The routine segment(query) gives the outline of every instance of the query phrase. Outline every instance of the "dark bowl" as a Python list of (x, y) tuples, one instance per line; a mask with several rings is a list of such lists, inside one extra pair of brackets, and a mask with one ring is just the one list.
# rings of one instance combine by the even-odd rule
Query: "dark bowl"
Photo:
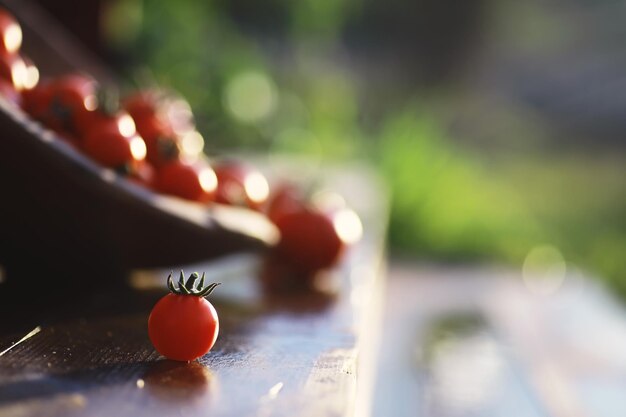
[[(263, 249), (273, 244), (277, 237), (276, 229), (264, 216), (251, 210), (215, 205), (204, 205), (158, 194), (133, 183), (92, 161), (31, 118), (20, 109), (0, 97), (0, 264), (10, 268), (88, 268), (92, 270), (125, 270), (142, 267), (159, 267), (211, 259), (237, 252)], [(109, 81), (115, 78), (45, 13), (29, 1), (0, 1), (14, 14), (23, 27), (24, 37), (23, 51), (39, 66), (44, 76), (84, 70), (102, 80)]]

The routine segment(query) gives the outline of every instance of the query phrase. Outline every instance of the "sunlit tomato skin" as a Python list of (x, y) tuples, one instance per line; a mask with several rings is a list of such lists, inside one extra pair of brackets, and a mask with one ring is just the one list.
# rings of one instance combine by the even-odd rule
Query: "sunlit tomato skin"
[(20, 49), (22, 42), (22, 31), (20, 26), (12, 15), (2, 8), (0, 8), (0, 53), (11, 54), (15, 54)]
[(288, 212), (277, 219), (276, 224), (281, 234), (281, 238), (276, 249), (281, 259), (296, 269), (304, 271), (314, 271), (327, 268), (335, 265), (344, 249), (344, 244), (337, 232), (331, 217), (314, 209), (305, 207), (299, 210)]
[(112, 117), (107, 120), (102, 120), (92, 128), (82, 140), (82, 148), (86, 154), (96, 161), (107, 167), (132, 172), (140, 161), (144, 161), (146, 152), (145, 144), (142, 138), (135, 133), (133, 129), (129, 131), (125, 131), (120, 125), (120, 118), (116, 117)]
[(238, 161), (223, 161), (214, 165), (214, 169), (218, 180), (218, 185), (216, 197), (216, 202), (236, 206), (242, 206), (258, 210), (265, 204), (269, 194), (269, 187), (266, 179), (259, 171), (248, 165)]
[(23, 90), (28, 90), (32, 89), (38, 85), (40, 76), (39, 70), (38, 68), (31, 59), (25, 56), (21, 56), (24, 62), (26, 67), (26, 72), (24, 76), (23, 85)]
[(217, 179), (213, 170), (208, 165), (198, 163), (192, 164), (181, 161), (174, 161), (158, 169), (155, 182), (155, 187), (158, 191), (190, 200), (201, 202), (208, 202), (214, 199), (217, 186)]
[(157, 351), (164, 356), (170, 359), (182, 361), (191, 361), (206, 354), (213, 346), (219, 333), (219, 322), (217, 314), (212, 304), (202, 297), (187, 295), (181, 295), (170, 293), (161, 299), (154, 307), (149, 317), (148, 324), (149, 337)]
[(4, 53), (0, 53), (0, 77), (13, 85), (16, 90), (20, 91), (24, 89), (27, 76), (27, 67), (25, 62), (22, 57), (16, 54), (15, 55), (11, 55)]

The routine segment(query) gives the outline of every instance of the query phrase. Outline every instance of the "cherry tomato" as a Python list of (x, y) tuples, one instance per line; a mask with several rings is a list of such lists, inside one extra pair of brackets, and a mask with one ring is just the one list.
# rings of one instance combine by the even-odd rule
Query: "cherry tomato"
[(83, 139), (82, 146), (84, 152), (96, 161), (108, 167), (119, 169), (126, 171), (126, 173), (134, 171), (137, 166), (139, 161), (144, 161), (146, 153), (146, 147), (142, 138), (136, 134), (133, 121), (131, 117), (127, 115), (119, 115), (100, 120), (89, 130)]
[(280, 217), (287, 213), (302, 210), (306, 204), (302, 193), (294, 184), (288, 183), (283, 183), (275, 187), (267, 202), (265, 209), (265, 213), (272, 222), (276, 223)]
[(147, 147), (147, 160), (156, 167), (160, 167), (179, 158), (181, 152), (180, 143), (171, 125), (165, 116), (164, 111), (165, 101), (163, 93), (155, 90), (148, 90), (135, 93), (124, 100), (124, 108), (131, 115), (135, 121), (139, 134), (143, 137)]
[(144, 116), (134, 117), (138, 132), (144, 138), (147, 148), (147, 160), (157, 168), (178, 159), (180, 155), (180, 145), (178, 140), (171, 129), (157, 117), (154, 114), (149, 116)]
[(52, 91), (50, 83), (40, 83), (33, 88), (24, 90), (21, 92), (22, 96), (22, 105), (24, 110), (34, 118), (40, 121), (44, 122), (47, 116), (52, 97)]
[(71, 74), (54, 81), (51, 86), (52, 94), (47, 120), (45, 121), (48, 126), (54, 130), (62, 129), (71, 133), (79, 137), (83, 137), (94, 121), (98, 107), (97, 93), (99, 86), (97, 82), (89, 77), (78, 74)]
[(123, 108), (135, 119), (146, 117), (156, 116), (159, 112), (160, 102), (160, 93), (152, 90), (143, 90), (135, 93), (123, 100)]
[(14, 54), (20, 49), (22, 42), (22, 31), (20, 26), (12, 15), (4, 9), (0, 8), (0, 53)]
[(63, 134), (81, 138), (92, 124), (98, 104), (96, 93), (98, 86), (96, 81), (86, 76), (78, 74), (71, 74), (48, 82), (40, 83), (32, 89), (23, 91), (24, 103), (24, 109), (30, 114), (51, 129)]
[(202, 202), (207, 202), (213, 200), (217, 186), (217, 179), (215, 173), (207, 164), (197, 163), (192, 164), (182, 161), (175, 161), (165, 165), (158, 169), (155, 183), (155, 187), (158, 191), (190, 200)]
[(160, 90), (144, 90), (136, 93), (128, 97), (124, 100), (124, 108), (136, 119), (156, 117), (174, 133), (177, 135), (182, 135), (195, 129), (195, 125), (192, 112), (188, 102), (174, 93)]
[(218, 180), (218, 185), (216, 197), (216, 201), (220, 203), (237, 206), (243, 206), (255, 209), (260, 209), (267, 199), (269, 194), (269, 187), (266, 179), (259, 171), (241, 162), (235, 161), (223, 161), (213, 166)]
[(204, 297), (209, 295), (218, 284), (211, 284), (204, 287), (204, 273), (198, 285), (194, 285), (198, 278), (198, 274), (193, 272), (185, 284), (182, 270), (177, 288), (175, 287), (170, 274), (168, 278), (168, 286), (171, 292), (158, 301), (152, 310), (148, 322), (148, 331), (150, 339), (158, 352), (167, 358), (180, 361), (190, 361), (204, 355), (213, 347), (219, 332), (219, 320), (215, 309)]
[(281, 234), (281, 238), (277, 247), (277, 251), (284, 261), (296, 269), (304, 271), (315, 271), (333, 266), (339, 258), (345, 246), (337, 232), (331, 216), (325, 214), (308, 207), (304, 207), (298, 210), (287, 212), (280, 216), (275, 223)]

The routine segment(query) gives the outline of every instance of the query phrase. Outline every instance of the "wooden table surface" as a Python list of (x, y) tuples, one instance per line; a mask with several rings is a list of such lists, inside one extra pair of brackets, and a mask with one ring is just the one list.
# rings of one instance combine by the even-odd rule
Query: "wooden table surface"
[(520, 270), (486, 265), (436, 265), (405, 261), (391, 261), (386, 282), (385, 325), (382, 333), (373, 411), (373, 417), (513, 417), (624, 417), (626, 411), (626, 306), (595, 280), (590, 279), (575, 268), (570, 269), (557, 286), (551, 283), (550, 292), (538, 292), (536, 278), (524, 276)]
[[(128, 284), (112, 277), (110, 282), (93, 282), (87, 270), (80, 288), (63, 286), (63, 276), (45, 277), (48, 283), (58, 280), (59, 289), (36, 280), (34, 289), (25, 284), (31, 273), (25, 271), (18, 284), (9, 277), (0, 287), (0, 416), (163, 416), (177, 415), (246, 416), (341, 416), (367, 414), (372, 384), (369, 365), (375, 338), (379, 287), (382, 268), (386, 209), (381, 199), (374, 200), (372, 185), (347, 191), (348, 199), (361, 215), (365, 228), (364, 239), (352, 249), (344, 262), (326, 276), (333, 290), (292, 294), (280, 294), (260, 290), (258, 276), (260, 258), (252, 255), (235, 256), (212, 264), (185, 265), (186, 272), (205, 269), (212, 280), (223, 282), (210, 298), (220, 315), (220, 335), (212, 351), (197, 361), (186, 363), (167, 361), (155, 352), (147, 336), (147, 318), (153, 304), (166, 293), (164, 285), (167, 271), (142, 271), (132, 274)], [(357, 177), (344, 176), (336, 185), (368, 182), (361, 172)]]

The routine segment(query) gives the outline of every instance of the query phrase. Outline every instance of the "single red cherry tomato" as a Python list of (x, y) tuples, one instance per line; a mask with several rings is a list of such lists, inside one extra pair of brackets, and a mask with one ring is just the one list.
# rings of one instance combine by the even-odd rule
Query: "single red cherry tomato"
[(247, 207), (253, 209), (260, 209), (267, 200), (269, 193), (269, 187), (266, 179), (259, 171), (248, 165), (238, 161), (229, 160), (220, 162), (214, 165), (214, 169), (218, 180), (218, 185), (216, 197), (217, 202), (230, 205)]
[(85, 130), (92, 124), (94, 113), (98, 106), (98, 101), (96, 95), (98, 85), (96, 81), (86, 76), (79, 74), (70, 74), (57, 79), (39, 84), (33, 88), (23, 92), (24, 100), (24, 109), (30, 114), (49, 128), (57, 132), (79, 138), (85, 134)]
[(146, 147), (142, 138), (136, 134), (131, 116), (125, 115), (119, 115), (105, 119), (101, 119), (88, 131), (82, 142), (82, 147), (85, 153), (96, 161), (110, 168), (119, 169), (128, 173), (135, 170), (139, 162), (145, 159), (146, 151)]
[(0, 8), (0, 53), (14, 54), (20, 49), (22, 42), (22, 31), (20, 26), (12, 15), (4, 9)]
[(158, 169), (155, 183), (155, 187), (158, 191), (190, 200), (202, 202), (207, 202), (214, 199), (217, 186), (217, 179), (215, 174), (211, 167), (206, 164), (198, 163), (192, 164), (182, 161), (174, 161), (163, 166)]
[(177, 288), (173, 285), (171, 273), (168, 278), (168, 286), (171, 293), (163, 297), (153, 308), (148, 320), (148, 332), (151, 341), (158, 352), (169, 359), (181, 361), (191, 361), (204, 355), (212, 348), (218, 336), (219, 330), (219, 321), (215, 308), (204, 297), (208, 296), (218, 284), (214, 283), (204, 287), (204, 273), (197, 286), (195, 283), (199, 278), (197, 273), (193, 273), (185, 283), (182, 270)]
[(331, 267), (338, 261), (345, 246), (337, 232), (331, 216), (308, 207), (304, 207), (298, 210), (287, 212), (280, 216), (275, 223), (282, 235), (276, 250), (284, 261), (296, 269), (304, 271), (314, 271)]

